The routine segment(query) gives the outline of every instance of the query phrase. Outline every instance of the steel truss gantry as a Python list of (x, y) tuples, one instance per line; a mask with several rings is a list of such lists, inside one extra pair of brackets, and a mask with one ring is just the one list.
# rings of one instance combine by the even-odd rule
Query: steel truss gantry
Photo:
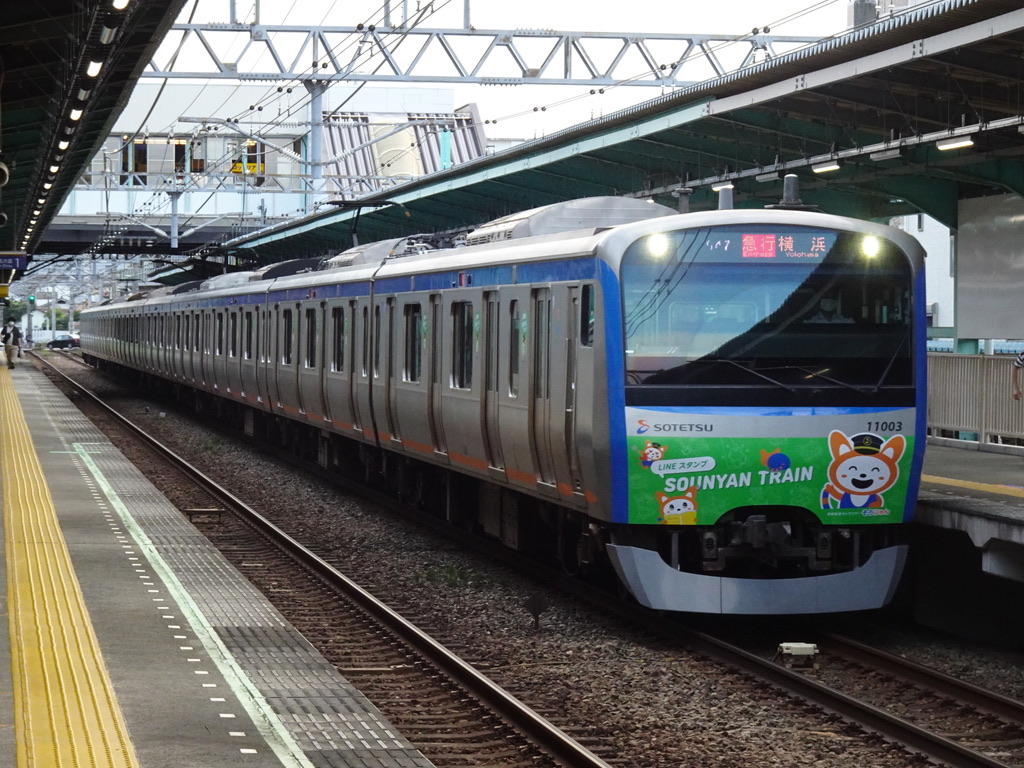
[[(503, 30), (422, 28), (414, 26), (305, 26), (229, 23), (173, 24), (167, 39), (179, 41), (178, 50), (167, 53), (166, 61), (151, 60), (142, 77), (247, 81), (315, 80), (324, 82), (457, 83), (504, 85), (554, 85), (679, 87), (738, 70), (821, 39), (816, 37), (773, 35), (759, 28), (746, 35), (598, 32), (568, 32), (549, 30)], [(241, 36), (248, 37), (234, 61), (227, 61), (221, 52)], [(188, 46), (189, 55), (179, 57), (178, 52)]]

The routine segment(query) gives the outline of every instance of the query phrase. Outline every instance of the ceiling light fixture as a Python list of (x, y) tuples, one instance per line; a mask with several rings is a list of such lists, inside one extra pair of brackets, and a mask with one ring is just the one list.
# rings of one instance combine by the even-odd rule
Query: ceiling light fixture
[(937, 140), (936, 145), (937, 149), (941, 151), (945, 151), (973, 146), (974, 143), (971, 135), (966, 135)]
[(70, 120), (77, 121), (81, 118), (83, 114), (83, 110), (79, 109), (72, 109), (69, 115)]
[(90, 61), (87, 66), (86, 72), (86, 76), (94, 78), (99, 75), (103, 65), (103, 61)]
[(895, 159), (902, 157), (902, 148), (894, 148), (870, 153), (869, 158), (874, 161), (883, 161)]
[(713, 192), (719, 192), (724, 189), (733, 189), (734, 187), (733, 183), (729, 181), (712, 184), (711, 188)]
[(836, 171), (842, 167), (842, 161), (835, 159), (814, 164), (811, 167), (813, 172), (818, 174)]
[(755, 177), (755, 181), (764, 183), (778, 181), (782, 176), (781, 172), (774, 171), (776, 172), (768, 172), (756, 175)]

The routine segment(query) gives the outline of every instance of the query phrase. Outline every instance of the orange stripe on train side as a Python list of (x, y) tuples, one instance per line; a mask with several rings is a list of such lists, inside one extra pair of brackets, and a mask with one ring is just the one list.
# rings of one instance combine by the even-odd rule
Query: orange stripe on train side
[(407, 439), (402, 440), (403, 446), (415, 451), (428, 455), (434, 455), (434, 447), (430, 445)]
[(521, 483), (532, 484), (537, 483), (537, 479), (534, 474), (511, 468), (506, 467), (505, 470), (507, 476), (511, 479)]
[(449, 455), (452, 461), (465, 466), (482, 471), (486, 471), (489, 466), (487, 461), (478, 458), (458, 453), (450, 452)]

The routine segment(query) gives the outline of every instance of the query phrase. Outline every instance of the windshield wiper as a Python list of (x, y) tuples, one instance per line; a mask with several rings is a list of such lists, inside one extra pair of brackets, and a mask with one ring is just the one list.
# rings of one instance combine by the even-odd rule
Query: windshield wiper
[(765, 370), (795, 370), (846, 388), (857, 392), (864, 395), (877, 392), (877, 386), (874, 390), (869, 387), (862, 387), (825, 375), (821, 372), (814, 371), (808, 368), (801, 366), (780, 366), (767, 369)]
[(879, 379), (873, 388), (872, 393), (877, 393), (881, 388), (891, 369), (904, 345), (906, 344), (909, 333), (903, 335), (903, 337), (884, 369)]
[(790, 392), (795, 393), (796, 389), (776, 379), (766, 375), (755, 369), (739, 363), (732, 359), (715, 357), (702, 357), (698, 361), (725, 363), (729, 364)]

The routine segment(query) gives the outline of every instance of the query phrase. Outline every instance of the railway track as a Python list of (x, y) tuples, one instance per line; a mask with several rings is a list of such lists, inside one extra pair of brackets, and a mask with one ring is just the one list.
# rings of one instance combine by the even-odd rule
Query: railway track
[(91, 407), (100, 409), (135, 441), (140, 441), (199, 489), (192, 506), (184, 510), (227, 558), (258, 586), (299, 631), (387, 716), (390, 721), (439, 768), (447, 766), (564, 766), (568, 768), (610, 768), (610, 764), (493, 682), (251, 508), (74, 381), (36, 356), (48, 369), (68, 382)]
[(817, 670), (806, 671), (832, 687), (844, 686), (844, 681), (857, 681), (855, 694), (857, 698), (883, 709), (925, 731), (941, 735), (950, 743), (946, 748), (954, 758), (963, 749), (963, 765), (1024, 765), (1024, 703), (981, 688), (912, 661), (837, 635), (825, 634), (817, 640), (820, 656)]
[[(929, 762), (961, 768), (1002, 768), (1024, 764), (1024, 741), (1022, 704), (946, 677), (942, 683), (932, 671), (832, 636), (817, 638), (821, 653), (818, 670), (791, 668), (744, 649), (741, 642), (734, 643), (632, 606), (615, 610), (655, 636), (665, 638), (734, 669), (842, 719), (853, 728), (879, 735), (888, 743)], [(393, 697), (400, 684), (389, 682), (382, 671), (385, 667), (407, 672), (406, 663), (385, 656), (380, 660), (345, 657), (343, 651), (337, 663), (343, 674), (368, 691), (379, 682), (383, 698)], [(574, 579), (560, 580), (548, 572), (543, 581), (568, 589), (608, 609), (609, 597)], [(487, 722), (487, 727), (470, 731), (470, 739), (497, 746), (490, 724), (505, 717), (493, 710), (490, 716), (481, 709), (467, 713), (474, 723)], [(315, 603), (298, 611), (312, 615), (311, 627), (304, 626), (300, 615), (292, 621), (312, 640), (322, 622), (321, 608)], [(408, 711), (405, 701), (397, 697), (399, 714), (392, 719), (405, 733), (416, 734), (423, 725), (414, 719), (403, 726), (400, 715)], [(245, 560), (263, 562), (264, 554), (252, 558), (243, 546), (240, 567), (257, 583), (266, 569), (246, 569)], [(241, 533), (233, 532), (225, 536), (235, 542), (241, 541)], [(588, 765), (571, 757), (562, 764)], [(606, 764), (618, 762), (611, 753), (604, 756)], [(479, 698), (469, 687), (466, 697)], [(277, 589), (271, 576), (270, 590)], [(467, 764), (460, 754), (458, 764)], [(431, 699), (434, 708), (440, 699)], [(558, 713), (550, 713), (557, 722)]]

